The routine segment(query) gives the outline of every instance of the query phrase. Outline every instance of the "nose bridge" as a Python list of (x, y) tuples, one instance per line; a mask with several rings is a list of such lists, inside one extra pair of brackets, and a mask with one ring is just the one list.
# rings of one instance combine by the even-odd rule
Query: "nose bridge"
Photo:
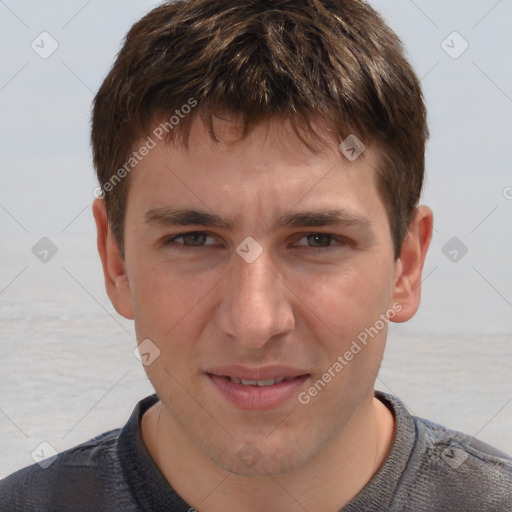
[(288, 332), (294, 327), (293, 312), (285, 293), (285, 289), (272, 265), (270, 255), (264, 251), (259, 257), (249, 263), (237, 254), (234, 259), (232, 270), (221, 299), (219, 317), (220, 327), (224, 333), (232, 336), (247, 347), (259, 348), (274, 336)]
[(262, 254), (259, 258), (250, 263), (241, 260), (235, 261), (233, 270), (234, 290), (237, 296), (236, 304), (244, 309), (246, 305), (254, 305), (258, 302), (260, 307), (266, 305), (270, 306), (278, 297), (275, 297), (277, 276), (271, 271), (267, 256)]

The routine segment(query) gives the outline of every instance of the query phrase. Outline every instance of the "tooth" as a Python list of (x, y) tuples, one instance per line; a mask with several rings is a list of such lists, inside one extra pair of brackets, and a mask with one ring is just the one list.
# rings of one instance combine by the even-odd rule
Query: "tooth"
[(239, 384), (256, 386), (263, 387), (269, 386), (280, 383), (286, 380), (294, 380), (295, 377), (291, 377), (287, 378), (283, 377), (274, 379), (262, 380), (250, 380), (240, 379), (236, 377), (229, 377), (231, 381)]
[(273, 379), (269, 379), (271, 380), (257, 381), (257, 385), (261, 387), (273, 385), (275, 384), (275, 380)]
[(257, 381), (255, 380), (247, 380), (241, 379), (241, 383), (245, 385), (257, 385)]

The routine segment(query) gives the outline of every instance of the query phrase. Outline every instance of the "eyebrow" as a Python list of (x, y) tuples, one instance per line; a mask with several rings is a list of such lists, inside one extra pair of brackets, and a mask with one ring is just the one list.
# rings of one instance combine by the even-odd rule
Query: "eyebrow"
[(143, 218), (144, 222), (151, 225), (172, 226), (200, 225), (206, 227), (214, 227), (228, 230), (232, 230), (236, 223), (236, 219), (224, 219), (215, 214), (189, 209), (176, 209), (165, 207), (148, 210)]
[[(290, 227), (294, 228), (307, 227), (340, 226), (358, 228), (372, 234), (373, 223), (367, 218), (357, 213), (342, 209), (330, 209), (288, 213), (276, 220), (273, 227)], [(239, 218), (223, 218), (216, 214), (190, 209), (176, 209), (168, 207), (150, 209), (143, 217), (144, 222), (149, 225), (174, 226), (199, 225), (198, 226), (219, 228), (227, 230), (233, 230)]]

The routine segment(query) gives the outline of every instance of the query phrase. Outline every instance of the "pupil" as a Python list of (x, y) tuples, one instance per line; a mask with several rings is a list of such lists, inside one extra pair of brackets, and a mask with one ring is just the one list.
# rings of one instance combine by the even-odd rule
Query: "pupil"
[(317, 246), (328, 246), (330, 241), (330, 235), (322, 234), (313, 234), (308, 236), (309, 240), (309, 241), (312, 245)]
[(190, 234), (186, 237), (190, 243), (188, 244), (191, 245), (198, 246), (205, 242), (204, 241), (204, 236), (206, 235), (199, 233), (192, 233), (194, 234)]

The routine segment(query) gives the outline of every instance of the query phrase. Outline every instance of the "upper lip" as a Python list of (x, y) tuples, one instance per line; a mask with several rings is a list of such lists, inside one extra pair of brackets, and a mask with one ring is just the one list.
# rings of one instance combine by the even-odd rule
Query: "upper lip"
[(228, 366), (221, 366), (209, 369), (206, 373), (218, 376), (231, 377), (247, 380), (260, 381), (281, 378), (291, 378), (309, 374), (306, 370), (286, 366), (276, 365), (261, 367), (248, 367), (232, 365)]

